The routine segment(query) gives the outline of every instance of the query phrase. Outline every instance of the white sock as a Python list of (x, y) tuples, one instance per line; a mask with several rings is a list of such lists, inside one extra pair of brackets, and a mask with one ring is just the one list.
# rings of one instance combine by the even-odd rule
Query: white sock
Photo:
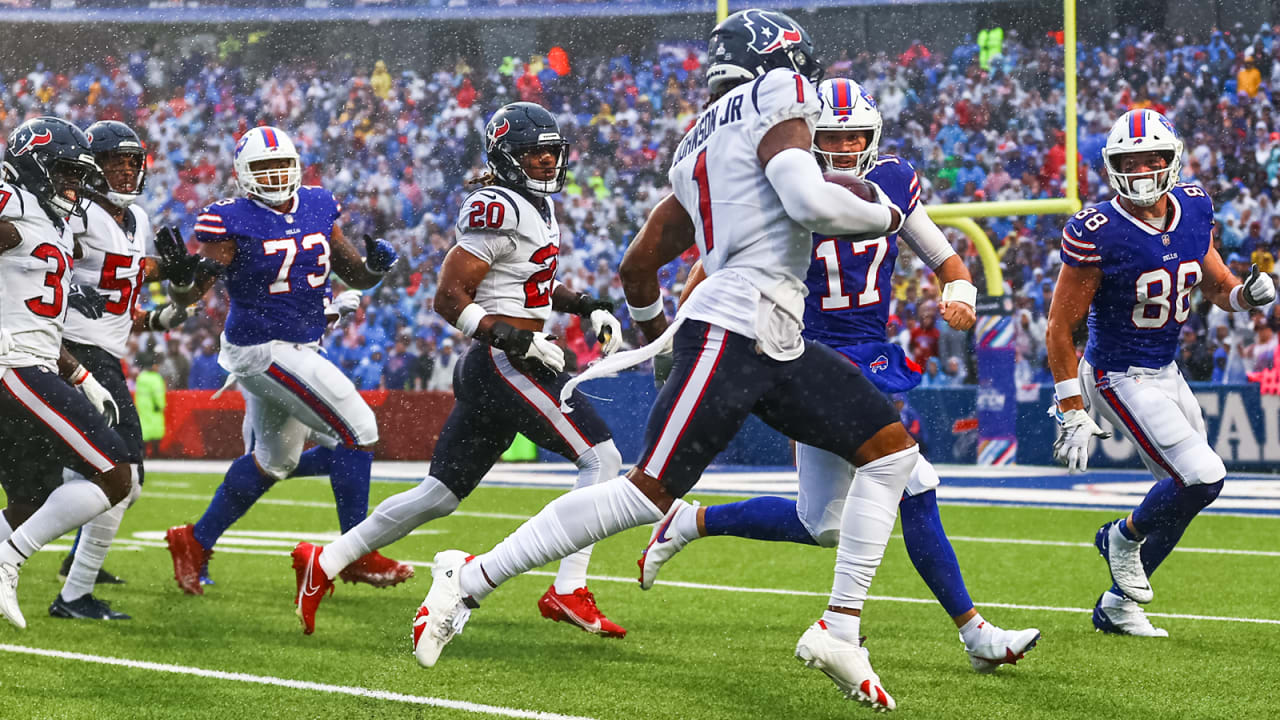
[(63, 599), (69, 601), (74, 600), (93, 591), (97, 577), (119, 528), (129, 502), (127, 497), (126, 499), (97, 516), (83, 526), (72, 565), (61, 593)]
[(883, 457), (856, 468), (846, 501), (841, 526), (830, 605), (843, 608), (861, 609), (868, 595), (871, 582), (880, 563), (897, 516), (898, 505), (907, 481), (918, 459), (918, 447), (912, 447)]
[(861, 645), (860, 622), (860, 616), (856, 616), (827, 610), (823, 612), (822, 621), (826, 626), (827, 631), (837, 639), (857, 645)]
[[(612, 440), (608, 440), (591, 448), (578, 457), (577, 463), (579, 470), (578, 478), (575, 484), (575, 489), (589, 487), (618, 476), (621, 466), (621, 457)], [(586, 576), (593, 546), (589, 545), (561, 560), (554, 584), (556, 594), (570, 594), (580, 588), (586, 587)]]
[[(699, 510), (698, 509), (697, 503), (687, 503), (690, 507), (682, 512), (678, 512), (672, 522), (671, 530), (675, 534), (680, 537), (690, 540), (702, 537), (698, 528), (697, 519)], [(676, 502), (684, 502), (681, 499)]]
[(13, 529), (10, 525), (1, 508), (0, 510), (0, 543), (2, 543), (9, 538), (13, 531)]
[(73, 480), (55, 488), (38, 510), (19, 527), (13, 531), (7, 541), (0, 543), (0, 562), (7, 562), (19, 566), (46, 544), (108, 510), (112, 506), (103, 491), (95, 483), (85, 480)]
[(960, 637), (967, 646), (975, 645), (980, 640), (981, 632), (986, 621), (980, 614), (977, 614), (968, 621), (959, 630)]
[(334, 578), (351, 563), (375, 549), (383, 547), (403, 537), (413, 530), (431, 520), (452, 513), (460, 502), (450, 490), (433, 477), (428, 476), (421, 483), (406, 491), (383, 500), (366, 519), (324, 548), (319, 561), (321, 568), (329, 578)]
[(562, 558), (616, 533), (661, 519), (663, 514), (627, 477), (618, 477), (607, 482), (569, 492), (554, 500), (491, 550), (463, 566), (461, 580), (463, 592), (478, 601), (503, 582), (522, 573)]

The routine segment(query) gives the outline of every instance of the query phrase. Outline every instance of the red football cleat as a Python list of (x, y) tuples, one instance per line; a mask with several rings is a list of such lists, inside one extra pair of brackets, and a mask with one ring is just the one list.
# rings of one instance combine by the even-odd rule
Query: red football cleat
[(556, 594), (554, 583), (538, 602), (538, 608), (543, 617), (558, 622), (569, 622), (587, 632), (610, 638), (624, 638), (627, 631), (604, 616), (596, 604), (593, 594), (584, 586), (569, 594)]
[(166, 532), (166, 541), (171, 554), (174, 568), (174, 576), (179, 586), (186, 594), (203, 595), (203, 588), (200, 582), (200, 573), (213, 553), (202, 546), (193, 534), (193, 524), (170, 527)]
[(387, 558), (375, 550), (358, 559), (339, 573), (339, 577), (346, 583), (364, 583), (379, 588), (392, 587), (414, 576), (415, 571), (412, 566)]
[(293, 567), (296, 573), (297, 593), (295, 597), (296, 613), (302, 623), (304, 634), (309, 635), (314, 632), (316, 612), (321, 601), (326, 594), (332, 594), (334, 587), (332, 580), (327, 576), (319, 564), (319, 557), (323, 549), (308, 542), (300, 542), (291, 553)]

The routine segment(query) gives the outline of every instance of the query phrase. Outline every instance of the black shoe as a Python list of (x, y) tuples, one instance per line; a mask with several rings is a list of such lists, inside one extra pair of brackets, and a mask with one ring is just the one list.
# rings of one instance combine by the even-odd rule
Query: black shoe
[(90, 592), (72, 601), (65, 601), (59, 593), (49, 608), (50, 617), (70, 619), (116, 620), (130, 620), (131, 616), (124, 613), (112, 610), (107, 602), (94, 597)]
[[(103, 569), (99, 569), (95, 585), (120, 585), (127, 584), (125, 580)], [(59, 580), (65, 582), (73, 563), (74, 553), (69, 553), (64, 559), (58, 574)]]

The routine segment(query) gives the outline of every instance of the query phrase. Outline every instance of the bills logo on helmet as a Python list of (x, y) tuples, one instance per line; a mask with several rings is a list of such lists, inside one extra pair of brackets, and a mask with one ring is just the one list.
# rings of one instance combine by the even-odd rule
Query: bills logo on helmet
[(880, 355), (870, 363), (870, 367), (873, 373), (878, 373), (887, 369), (889, 365), (889, 361), (885, 355)]
[(868, 103), (868, 105), (874, 109), (878, 109), (877, 104), (871, 95), (867, 91), (864, 87), (860, 87), (860, 94), (863, 99)]
[(52, 133), (47, 129), (43, 133), (37, 134), (32, 132), (29, 138), (18, 147), (19, 148), (12, 153), (16, 156), (24, 155), (35, 147), (47, 144), (52, 141)]
[(502, 124), (494, 127), (491, 133), (491, 140), (496, 140), (504, 136), (510, 129), (510, 121), (504, 118)]
[(249, 138), (249, 134), (245, 133), (240, 139), (237, 143), (235, 149), (235, 154), (239, 155), (244, 148)]
[(752, 33), (752, 39), (749, 45), (751, 49), (760, 54), (769, 54), (790, 44), (800, 43), (803, 39), (799, 28), (793, 24), (781, 20), (774, 14), (759, 10), (748, 10), (743, 16)]

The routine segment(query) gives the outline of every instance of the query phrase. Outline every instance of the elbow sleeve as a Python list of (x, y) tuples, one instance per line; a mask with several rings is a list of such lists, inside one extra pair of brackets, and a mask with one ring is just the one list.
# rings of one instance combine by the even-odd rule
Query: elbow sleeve
[(779, 197), (788, 216), (812, 232), (835, 236), (886, 233), (892, 220), (889, 209), (879, 204), (863, 200), (841, 186), (826, 182), (816, 161), (810, 152), (797, 148), (789, 148), (773, 156), (765, 169), (766, 177)]

